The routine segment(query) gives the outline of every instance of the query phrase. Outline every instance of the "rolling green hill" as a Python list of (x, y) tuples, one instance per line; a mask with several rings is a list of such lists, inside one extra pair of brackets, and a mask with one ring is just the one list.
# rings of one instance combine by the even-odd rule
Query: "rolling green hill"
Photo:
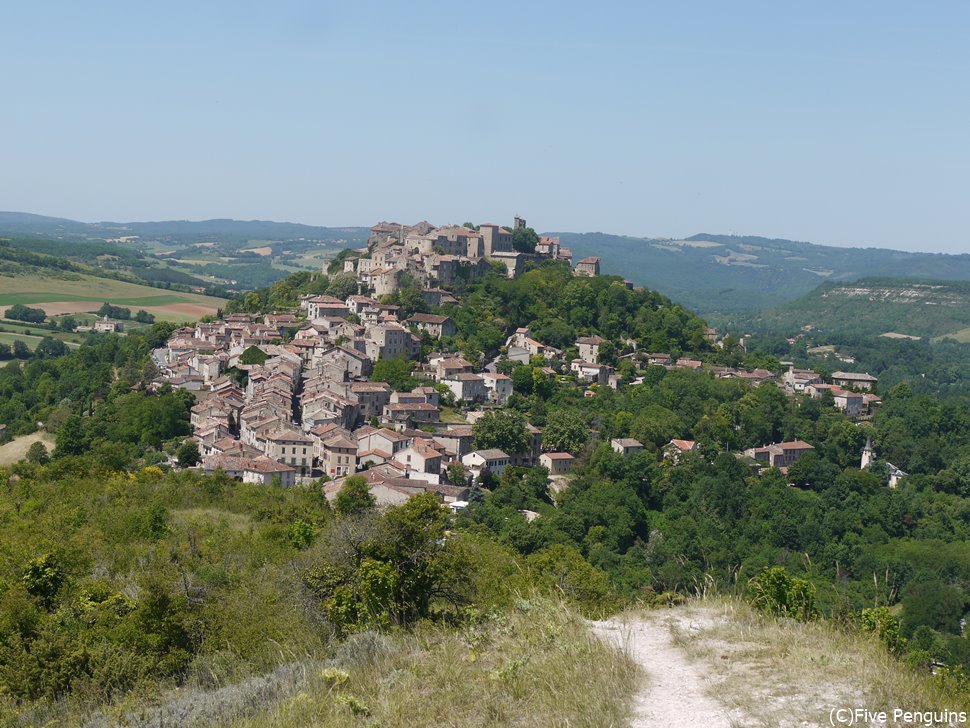
[[(657, 291), (705, 315), (762, 311), (795, 300), (825, 282), (853, 281), (872, 276), (901, 277), (970, 281), (970, 255), (918, 253), (875, 248), (835, 247), (782, 239), (702, 233), (683, 240), (622, 236), (603, 233), (548, 232), (573, 251), (574, 259), (599, 255), (603, 274), (616, 274)], [(264, 287), (293, 271), (318, 268), (344, 248), (359, 248), (367, 241), (368, 227), (324, 227), (285, 222), (221, 219), (198, 221), (121, 222), (88, 223), (16, 212), (0, 212), (0, 235), (50, 237), (92, 253), (101, 250), (90, 241), (122, 241), (110, 255), (124, 257), (120, 249), (142, 253), (146, 260), (122, 262), (145, 279), (185, 283), (192, 279), (232, 290), (248, 290)], [(42, 253), (57, 249), (48, 242)]]
[(200, 318), (214, 313), (226, 303), (225, 299), (179, 291), (171, 291), (114, 279), (97, 277), (72, 271), (57, 271), (46, 269), (21, 270), (11, 273), (0, 272), (0, 315), (8, 307), (18, 303), (44, 309), (48, 316), (95, 311), (105, 302), (134, 309), (144, 309), (161, 320), (181, 322)]
[(737, 326), (756, 331), (791, 333), (804, 326), (812, 326), (821, 331), (849, 334), (904, 336), (926, 338), (950, 336), (966, 342), (970, 337), (970, 282), (923, 279), (868, 277), (854, 282), (826, 283), (793, 301), (750, 317), (740, 317), (733, 323)]
[(18, 212), (0, 211), (0, 234), (49, 236), (60, 238), (112, 239), (132, 237), (166, 241), (175, 244), (194, 243), (203, 240), (244, 244), (253, 241), (274, 242), (308, 240), (325, 241), (346, 240), (358, 245), (365, 244), (369, 231), (366, 227), (325, 227), (286, 222), (251, 220), (216, 219), (199, 221), (176, 220), (171, 221), (123, 222), (101, 222), (87, 223), (61, 218)]
[(635, 283), (648, 286), (706, 315), (717, 312), (726, 313), (764, 310), (793, 300), (827, 281), (851, 281), (870, 276), (902, 276), (937, 279), (970, 280), (970, 256), (907, 252), (872, 248), (844, 248), (760, 237), (700, 234), (684, 240), (636, 238), (596, 233), (563, 233), (549, 233), (560, 236), (563, 245), (572, 249), (575, 259), (592, 255), (600, 256), (602, 272), (622, 275)]

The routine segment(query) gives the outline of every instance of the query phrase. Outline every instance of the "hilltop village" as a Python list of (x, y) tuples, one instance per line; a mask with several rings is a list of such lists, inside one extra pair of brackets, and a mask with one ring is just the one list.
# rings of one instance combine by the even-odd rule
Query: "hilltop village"
[[(422, 354), (422, 342), (448, 340), (457, 332), (451, 317), (436, 313), (404, 313), (401, 306), (388, 302), (404, 282), (417, 287), (429, 310), (460, 302), (453, 292), (456, 281), (476, 282), (490, 270), (503, 270), (510, 279), (522, 275), (528, 262), (557, 261), (578, 276), (599, 276), (599, 258), (585, 258), (572, 265), (572, 254), (555, 238), (538, 236), (517, 216), (511, 228), (495, 225), (435, 227), (425, 222), (410, 226), (383, 222), (373, 226), (367, 247), (342, 258), (343, 274), (353, 274), (358, 291), (342, 300), (328, 295), (302, 295), (297, 308), (262, 314), (237, 313), (176, 330), (154, 357), (160, 373), (155, 385), (191, 390), (198, 399), (190, 418), (206, 474), (220, 470), (243, 481), (288, 486), (324, 478), (327, 497), (334, 497), (347, 476), (362, 473), (379, 504), (399, 503), (418, 493), (431, 492), (456, 509), (467, 503), (470, 487), (510, 466), (545, 466), (554, 484), (569, 473), (576, 456), (544, 447), (541, 429), (528, 424), (529, 446), (522, 452), (475, 448), (475, 422), (506, 404), (515, 390), (506, 363), (541, 363), (542, 377), (570, 382), (590, 398), (601, 388), (641, 383), (642, 377), (625, 378), (601, 357), (605, 339), (595, 335), (578, 337), (570, 348), (579, 354), (567, 359), (564, 350), (543, 342), (526, 326), (511, 331), (495, 357), (471, 362), (455, 351), (436, 349)], [(746, 370), (706, 366), (699, 358), (638, 350), (631, 340), (627, 351), (616, 353), (644, 369), (651, 366), (709, 371), (714, 378), (738, 378), (756, 386), (769, 381), (789, 392), (827, 400), (852, 419), (866, 419), (881, 400), (872, 390), (877, 380), (866, 373), (836, 372), (826, 384), (818, 373), (788, 367), (780, 376), (765, 369)], [(754, 467), (777, 467), (783, 472), (813, 445), (798, 441), (765, 444), (736, 454)], [(372, 378), (375, 364), (391, 360), (412, 361), (416, 386), (405, 392)], [(675, 463), (698, 448), (693, 440), (673, 439), (660, 456)], [(644, 447), (635, 439), (621, 438), (610, 441), (613, 450), (625, 456)], [(708, 348), (723, 345), (715, 329), (707, 328), (703, 337)], [(533, 236), (528, 246), (516, 246), (521, 236)]]

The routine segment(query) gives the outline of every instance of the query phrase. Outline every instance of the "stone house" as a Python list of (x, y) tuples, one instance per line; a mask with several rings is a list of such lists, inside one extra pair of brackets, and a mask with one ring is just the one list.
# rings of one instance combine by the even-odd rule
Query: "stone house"
[(300, 476), (308, 476), (312, 468), (313, 454), (313, 440), (308, 436), (294, 430), (279, 429), (269, 433), (265, 437), (265, 454), (272, 460), (290, 465), (297, 470)]
[(321, 446), (323, 454), (321, 461), (321, 466), (325, 473), (331, 477), (339, 477), (355, 473), (357, 468), (358, 443), (346, 436), (339, 435), (323, 442)]
[(485, 400), (488, 396), (485, 380), (481, 375), (463, 372), (455, 374), (448, 378), (441, 380), (444, 385), (448, 387), (457, 400), (468, 402), (480, 402)]
[(600, 258), (597, 256), (592, 256), (581, 259), (577, 264), (574, 271), (576, 275), (591, 276), (591, 277), (600, 275)]
[(504, 451), (497, 449), (474, 450), (463, 457), (462, 462), (471, 473), (476, 480), (480, 479), (483, 471), (488, 470), (492, 475), (499, 477), (510, 462), (510, 457)]
[(563, 475), (571, 471), (575, 460), (574, 456), (568, 453), (562, 452), (552, 452), (548, 453), (542, 453), (539, 457), (539, 464), (546, 467), (551, 476), (556, 476)]
[(417, 328), (422, 331), (426, 332), (433, 337), (440, 338), (444, 336), (451, 337), (457, 333), (457, 326), (450, 317), (424, 313), (416, 313), (408, 319), (406, 323)]
[(615, 438), (610, 440), (611, 448), (616, 452), (625, 456), (643, 450), (643, 445), (638, 440), (631, 438)]
[(578, 349), (579, 359), (595, 364), (599, 363), (599, 346), (607, 340), (595, 335), (594, 336), (582, 337), (576, 340), (576, 344)]
[(487, 397), (488, 401), (501, 405), (505, 405), (513, 392), (513, 384), (511, 379), (508, 375), (486, 371), (481, 374), (487, 393)]

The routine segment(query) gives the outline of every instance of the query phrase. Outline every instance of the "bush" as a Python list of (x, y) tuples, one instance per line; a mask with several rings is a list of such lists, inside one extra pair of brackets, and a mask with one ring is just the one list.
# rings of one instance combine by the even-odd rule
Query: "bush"
[(538, 587), (562, 596), (587, 616), (600, 616), (615, 610), (619, 605), (619, 598), (610, 585), (607, 575), (586, 561), (578, 550), (571, 546), (556, 544), (539, 550), (525, 560)]
[(376, 501), (369, 488), (366, 478), (362, 476), (350, 476), (343, 483), (335, 498), (334, 505), (336, 512), (343, 516), (352, 515), (366, 511), (374, 507)]
[(863, 609), (860, 618), (860, 628), (864, 633), (876, 636), (892, 654), (899, 654), (904, 648), (906, 641), (901, 635), (900, 624), (888, 607), (883, 607)]
[(752, 602), (759, 610), (771, 615), (787, 617), (804, 621), (810, 620), (817, 616), (815, 601), (816, 590), (813, 584), (806, 580), (790, 576), (784, 567), (768, 567), (749, 581), (749, 587), (752, 597)]

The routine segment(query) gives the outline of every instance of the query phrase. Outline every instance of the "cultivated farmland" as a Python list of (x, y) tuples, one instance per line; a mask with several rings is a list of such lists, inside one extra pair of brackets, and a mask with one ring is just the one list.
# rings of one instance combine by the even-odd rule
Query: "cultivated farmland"
[(19, 303), (43, 309), (49, 315), (95, 311), (105, 302), (135, 309), (143, 309), (155, 315), (158, 320), (178, 321), (193, 320), (215, 312), (224, 303), (223, 299), (196, 294), (162, 289), (109, 279), (68, 273), (58, 276), (31, 275), (27, 276), (0, 276), (0, 309)]

